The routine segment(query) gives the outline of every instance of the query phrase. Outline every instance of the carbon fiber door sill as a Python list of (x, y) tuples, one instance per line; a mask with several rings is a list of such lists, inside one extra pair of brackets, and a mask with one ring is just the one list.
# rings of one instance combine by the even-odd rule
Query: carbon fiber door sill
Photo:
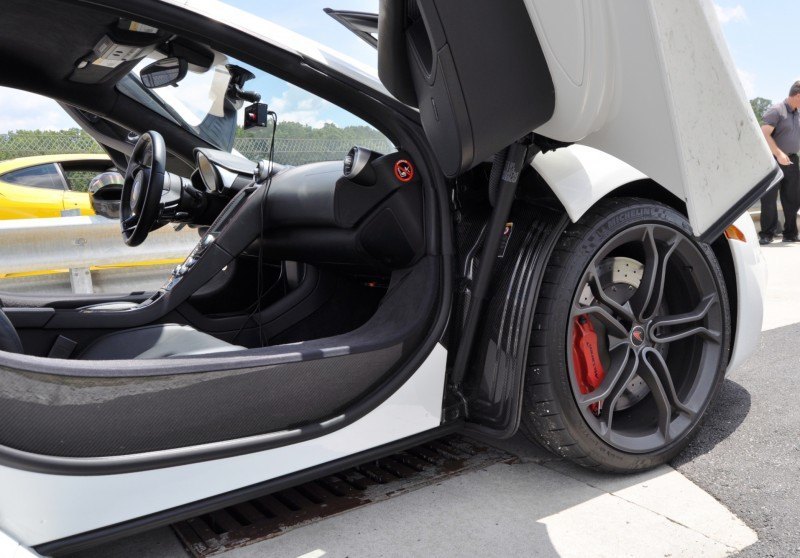
[(448, 477), (502, 462), (511, 464), (517, 457), (490, 446), (458, 436), (450, 436), (313, 481), (173, 524), (173, 528), (190, 553), (198, 558), (222, 554), (226, 551), (278, 536), (288, 531), (367, 504), (382, 501), (440, 481)]

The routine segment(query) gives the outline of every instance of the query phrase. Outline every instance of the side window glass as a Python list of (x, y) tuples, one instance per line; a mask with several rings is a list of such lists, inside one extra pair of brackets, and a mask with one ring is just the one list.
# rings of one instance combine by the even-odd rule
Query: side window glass
[(113, 169), (113, 166), (110, 162), (108, 165), (89, 168), (87, 167), (76, 167), (72, 168), (68, 166), (62, 165), (63, 172), (67, 182), (67, 186), (70, 191), (83, 193), (88, 192), (90, 182), (98, 175)]
[(199, 239), (197, 230), (187, 227), (179, 231), (167, 226), (151, 233), (145, 253), (126, 246), (121, 237), (119, 219), (119, 193), (122, 179), (112, 161), (88, 133), (82, 130), (55, 101), (28, 92), (0, 87), (0, 99), (13, 107), (36, 107), (26, 110), (27, 120), (0, 119), (0, 269), (0, 297), (10, 293), (43, 296), (56, 300), (63, 295), (123, 295), (154, 292), (167, 280), (174, 267), (183, 261)]
[(67, 180), (69, 190), (76, 192), (87, 192), (90, 181), (99, 173), (94, 171), (76, 170), (65, 170), (64, 173)]
[(58, 190), (64, 190), (64, 185), (60, 175), (55, 164), (49, 164), (39, 165), (6, 173), (0, 179), (4, 182), (15, 185)]

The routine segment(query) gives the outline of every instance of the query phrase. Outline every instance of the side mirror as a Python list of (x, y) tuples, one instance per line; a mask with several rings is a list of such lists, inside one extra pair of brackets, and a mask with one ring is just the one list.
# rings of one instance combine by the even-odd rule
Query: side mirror
[(156, 61), (143, 68), (140, 72), (140, 78), (145, 87), (152, 89), (177, 84), (186, 76), (188, 68), (188, 64), (185, 59), (176, 57), (171, 57)]
[(120, 205), (124, 176), (118, 172), (105, 172), (93, 178), (89, 185), (88, 190), (92, 207), (97, 215), (111, 219), (119, 219)]

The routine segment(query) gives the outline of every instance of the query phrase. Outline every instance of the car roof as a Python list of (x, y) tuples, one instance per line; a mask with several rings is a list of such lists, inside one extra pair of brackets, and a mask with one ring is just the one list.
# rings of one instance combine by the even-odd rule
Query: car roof
[(23, 157), (2, 161), (0, 161), (0, 174), (10, 171), (37, 165), (51, 163), (88, 161), (105, 162), (111, 163), (111, 159), (106, 154), (52, 154), (48, 155), (43, 155)]
[(316, 61), (344, 74), (360, 83), (385, 95), (392, 96), (378, 78), (377, 69), (302, 35), (268, 20), (227, 4), (218, 0), (159, 0), (164, 3), (178, 6), (242, 31), (262, 41), (282, 49)]

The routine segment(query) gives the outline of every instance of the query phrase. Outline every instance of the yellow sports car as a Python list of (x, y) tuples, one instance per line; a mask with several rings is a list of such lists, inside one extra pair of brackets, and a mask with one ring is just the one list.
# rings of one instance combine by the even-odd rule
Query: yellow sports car
[(95, 215), (88, 190), (90, 181), (97, 175), (113, 168), (113, 164), (107, 155), (101, 154), (59, 154), (18, 158), (0, 162), (0, 219), (11, 219), (57, 217), (62, 216), (64, 211), (78, 209), (81, 215)]

